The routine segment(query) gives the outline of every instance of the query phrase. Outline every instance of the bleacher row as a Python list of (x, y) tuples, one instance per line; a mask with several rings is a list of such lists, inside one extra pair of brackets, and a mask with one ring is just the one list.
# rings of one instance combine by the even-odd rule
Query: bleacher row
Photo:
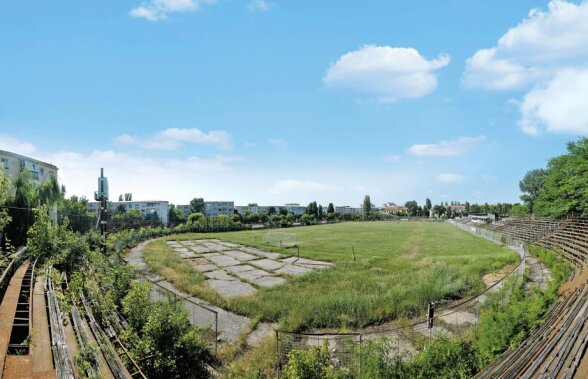
[(568, 220), (557, 220), (545, 218), (527, 218), (513, 217), (491, 224), (487, 225), (487, 228), (497, 233), (499, 233), (514, 239), (529, 243), (537, 240), (557, 229), (560, 225), (564, 224)]
[(560, 288), (560, 297), (557, 303), (551, 308), (544, 324), (530, 335), (528, 339), (515, 350), (509, 350), (496, 362), (478, 374), (477, 378), (588, 378), (588, 359), (586, 355), (588, 344), (588, 267), (586, 263), (588, 259), (588, 219), (570, 218), (561, 220), (518, 218), (510, 218), (488, 226), (489, 229), (515, 239), (547, 248), (573, 264), (577, 268), (572, 278)]

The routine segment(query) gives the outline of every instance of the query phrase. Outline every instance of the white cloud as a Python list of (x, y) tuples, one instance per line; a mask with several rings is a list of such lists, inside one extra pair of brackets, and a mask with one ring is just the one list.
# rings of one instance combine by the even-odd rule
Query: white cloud
[(284, 146), (288, 143), (283, 139), (279, 138), (269, 138), (268, 141), (269, 144), (275, 146)]
[(398, 162), (401, 160), (401, 156), (397, 154), (392, 154), (390, 155), (386, 155), (384, 158), (385, 161), (391, 163)]
[(34, 145), (28, 142), (21, 141), (17, 139), (1, 134), (0, 135), (0, 150), (3, 150), (23, 155), (30, 155), (36, 152), (36, 149)]
[(169, 13), (180, 12), (193, 12), (199, 10), (202, 6), (215, 3), (217, 0), (152, 0), (142, 4), (139, 6), (130, 10), (129, 13), (132, 17), (144, 18), (153, 22), (166, 19)]
[(307, 180), (300, 180), (286, 179), (288, 180), (283, 180), (276, 183), (270, 188), (269, 193), (276, 195), (282, 195), (295, 194), (299, 196), (301, 193), (306, 195), (313, 194), (320, 192), (328, 191), (330, 187), (324, 184), (319, 183)]
[[(105, 167), (105, 174), (109, 179), (111, 198), (115, 198), (119, 193), (133, 192), (138, 200), (156, 199), (177, 201), (181, 199), (188, 200), (194, 197), (196, 193), (201, 193), (211, 186), (201, 184), (212, 182), (220, 188), (227, 186), (230, 180), (227, 175), (235, 164), (243, 159), (238, 157), (218, 156), (205, 158), (194, 156), (183, 158), (170, 158), (166, 159), (154, 158), (145, 155), (109, 150), (96, 150), (88, 154), (70, 151), (63, 151), (52, 154), (47, 157), (59, 167), (60, 182), (65, 184), (69, 195), (88, 195), (93, 192), (100, 167)], [(207, 192), (208, 196), (214, 197), (213, 193)]]
[(441, 173), (436, 176), (436, 180), (439, 182), (444, 183), (450, 183), (448, 184), (454, 183), (458, 183), (463, 182), (465, 178), (462, 175), (450, 173)]
[(482, 144), (486, 140), (486, 136), (480, 136), (476, 137), (460, 137), (454, 140), (444, 140), (434, 144), (417, 144), (413, 145), (408, 149), (409, 153), (418, 156), (457, 156), (465, 154), (471, 151)]
[(528, 17), (516, 26), (507, 31), (499, 40), (495, 47), (479, 50), (467, 61), (463, 81), (466, 86), (495, 90), (503, 90), (524, 88), (527, 92), (518, 103), (521, 118), (518, 123), (524, 133), (535, 135), (543, 133), (588, 134), (588, 82), (586, 74), (588, 70), (588, 0), (578, 4), (562, 0), (554, 0), (549, 3), (547, 10), (534, 9), (530, 11)]
[(323, 83), (327, 88), (346, 90), (376, 98), (378, 102), (388, 103), (404, 98), (420, 98), (430, 93), (438, 86), (435, 71), (449, 64), (450, 59), (448, 55), (443, 54), (432, 60), (426, 60), (415, 48), (402, 48), (385, 46), (366, 45), (357, 50), (347, 53), (340, 57), (336, 63), (332, 64), (323, 78)]
[(576, 134), (584, 135), (588, 134), (588, 69), (581, 70), (567, 69), (557, 73), (554, 78), (545, 84), (537, 86), (525, 95), (519, 107), (522, 117), (519, 124), (523, 131), (529, 134), (535, 135), (542, 132)]
[(518, 88), (534, 83), (538, 80), (551, 77), (561, 68), (584, 63), (588, 57), (588, 1), (578, 5), (573, 3), (561, 0), (554, 0), (549, 3), (547, 12), (540, 9), (532, 9), (527, 18), (502, 36), (495, 47), (480, 50), (467, 60), (464, 76), (464, 84), (469, 87), (476, 87), (495, 90), (500, 90)]
[(187, 144), (211, 145), (223, 150), (228, 150), (232, 148), (231, 139), (231, 135), (225, 131), (214, 131), (204, 132), (197, 128), (184, 129), (178, 128), (170, 128), (162, 131), (151, 137), (138, 137), (125, 134), (116, 137), (115, 141), (122, 144), (135, 145), (148, 149), (163, 150), (176, 150)]
[(252, 12), (266, 12), (270, 11), (273, 6), (274, 5), (270, 3), (265, 0), (251, 0), (247, 5), (248, 10)]

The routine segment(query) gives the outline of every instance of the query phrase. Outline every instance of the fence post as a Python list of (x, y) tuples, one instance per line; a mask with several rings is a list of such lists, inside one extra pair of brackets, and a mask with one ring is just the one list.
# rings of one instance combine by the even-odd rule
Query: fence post
[(278, 378), (282, 377), (281, 376), (280, 369), (280, 362), (281, 358), (280, 353), (279, 334), (279, 331), (277, 330), (275, 330), (276, 340), (276, 370)]
[(359, 375), (361, 378), (362, 372), (362, 334), (360, 334), (359, 337)]

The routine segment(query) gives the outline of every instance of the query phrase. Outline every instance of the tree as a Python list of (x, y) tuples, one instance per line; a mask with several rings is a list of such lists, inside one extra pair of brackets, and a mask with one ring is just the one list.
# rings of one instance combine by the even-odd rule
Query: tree
[(331, 214), (335, 213), (335, 209), (333, 203), (329, 203), (328, 206), (327, 210), (327, 214)]
[(464, 207), (465, 214), (469, 215), (470, 211), (470, 203), (466, 201)]
[(118, 201), (120, 202), (124, 201), (123, 195), (121, 194), (120, 193)]
[(509, 214), (511, 216), (517, 216), (521, 217), (528, 216), (528, 207), (525, 206), (520, 204), (516, 204), (510, 209)]
[(371, 215), (372, 211), (372, 205), (371, 200), (369, 195), (365, 195), (364, 200), (362, 206), (365, 219), (366, 218), (367, 218)]
[(442, 205), (444, 204), (440, 204), (433, 207), (433, 214), (439, 216), (437, 217), (442, 217), (446, 212), (446, 208)]
[(567, 146), (567, 153), (549, 160), (543, 185), (534, 204), (534, 213), (543, 216), (558, 217), (562, 217), (568, 214), (573, 213), (584, 215), (588, 215), (588, 137), (582, 137), (576, 142), (570, 142)]
[(419, 213), (418, 204), (415, 200), (411, 200), (413, 201), (408, 201), (405, 203), (405, 207), (407, 208), (408, 215), (411, 216), (415, 216)]
[[(10, 180), (8, 178), (4, 178), (2, 172), (0, 172), (0, 206), (5, 204), (7, 200), (8, 196), (8, 189), (10, 184)], [(0, 236), (3, 236), (3, 231), (7, 224), (11, 221), (11, 217), (7, 213), (6, 209), (0, 208)]]
[(524, 193), (520, 197), (527, 206), (529, 210), (529, 213), (533, 213), (534, 204), (543, 186), (545, 181), (546, 171), (543, 169), (535, 169), (527, 172), (524, 177), (519, 183), (519, 189)]
[(202, 213), (191, 213), (188, 218), (188, 221), (189, 223), (206, 222), (206, 216)]
[(170, 204), (170, 206), (168, 212), (168, 223), (173, 226), (185, 222), (186, 220), (182, 211), (173, 204)]
[(205, 206), (204, 199), (202, 198), (195, 198), (190, 201), (190, 214), (195, 213), (205, 213)]
[(307, 215), (317, 217), (318, 215), (318, 208), (317, 203), (318, 202), (314, 201), (310, 203), (309, 203), (306, 209), (306, 212), (305, 212)]
[(318, 205), (318, 210), (317, 215), (319, 219), (322, 219), (323, 217), (323, 209), (322, 205)]
[(279, 208), (279, 213), (284, 216), (288, 215), (288, 212), (286, 208), (282, 207)]
[(122, 214), (126, 212), (126, 208), (124, 204), (118, 204), (115, 211), (115, 214)]
[(125, 193), (124, 195), (125, 201), (132, 201), (132, 193)]
[(268, 213), (267, 211), (268, 216), (270, 216), (276, 214), (276, 210), (275, 207), (271, 206), (268, 209)]
[(426, 214), (424, 215), (428, 217), (432, 207), (433, 207), (433, 204), (431, 203), (431, 199), (427, 198), (425, 201), (425, 208), (424, 210)]

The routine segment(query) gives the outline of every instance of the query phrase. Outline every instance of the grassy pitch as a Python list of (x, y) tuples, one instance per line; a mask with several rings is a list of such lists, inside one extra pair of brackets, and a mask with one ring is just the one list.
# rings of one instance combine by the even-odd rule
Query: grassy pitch
[[(518, 257), (516, 253), (458, 229), (446, 223), (406, 222), (354, 222), (287, 229), (288, 232), (296, 233), (301, 257), (333, 262), (336, 267), (326, 270), (318, 270), (302, 277), (290, 278), (285, 285), (272, 288), (261, 288), (254, 296), (237, 298), (224, 302), (213, 296), (208, 299), (233, 311), (266, 321), (279, 321), (282, 327), (297, 331), (314, 328), (354, 328), (381, 323), (402, 317), (412, 317), (424, 312), (429, 301), (457, 298), (473, 294), (484, 288), (481, 276), (517, 261)], [(296, 256), (297, 248), (282, 248), (264, 245), (262, 238), (267, 230), (206, 234), (190, 234), (168, 237), (177, 240), (207, 238), (215, 238)], [(201, 278), (182, 277), (168, 267), (163, 267), (152, 252), (147, 260), (157, 266), (157, 271), (178, 283), (189, 283), (184, 287), (196, 295), (209, 292), (193, 289), (205, 285)], [(173, 252), (164, 244), (159, 244), (159, 253), (162, 258)], [(355, 261), (352, 253), (355, 249)]]

